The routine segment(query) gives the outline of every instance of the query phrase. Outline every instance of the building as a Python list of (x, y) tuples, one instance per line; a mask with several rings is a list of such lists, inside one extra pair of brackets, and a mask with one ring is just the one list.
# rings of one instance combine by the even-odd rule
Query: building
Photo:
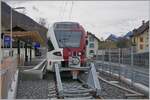
[(91, 58), (95, 56), (93, 55), (96, 55), (98, 50), (98, 46), (100, 41), (95, 35), (89, 32), (87, 32), (87, 35), (88, 39), (87, 37), (88, 43), (88, 44), (86, 48), (86, 54), (87, 58)]
[(145, 22), (146, 21), (142, 21), (142, 25), (138, 28), (133, 30), (133, 35), (131, 35), (132, 45), (136, 47), (137, 54), (138, 53), (142, 53), (149, 52), (149, 21)]
[[(46, 47), (46, 34), (48, 29), (39, 24), (29, 17), (23, 14), (16, 11), (12, 8), (12, 32), (13, 42), (12, 46), (13, 50), (13, 54), (18, 54), (19, 56), (19, 58), (24, 59), (26, 61), (30, 61), (31, 59), (31, 58), (35, 57), (35, 53), (39, 50), (35, 49), (34, 50), (34, 45), (38, 43), (39, 45), (40, 43), (40, 47)], [(4, 34), (2, 38), (2, 47), (4, 52), (9, 50), (10, 46), (5, 46), (5, 44), (3, 40), (5, 40), (5, 37), (10, 37), (11, 32), (11, 22), (11, 7), (4, 2), (2, 2), (2, 9), (1, 13), (2, 23), (2, 33)], [(5, 53), (7, 54), (9, 53)], [(10, 55), (6, 55), (8, 56)]]
[[(11, 88), (12, 84), (12, 82), (16, 82), (18, 80), (14, 78), (17, 76), (18, 76), (18, 67), (21, 66), (29, 65), (33, 64), (32, 60), (34, 59), (32, 58), (37, 58), (35, 54), (39, 48), (35, 48), (35, 44), (40, 44), (40, 49), (42, 48), (46, 48), (46, 34), (48, 29), (42, 26), (29, 17), (16, 11), (7, 4), (5, 2), (1, 2), (1, 38), (0, 52), (2, 55), (1, 54), (0, 71), (0, 99), (8, 99), (10, 92), (14, 91), (16, 91)], [(11, 17), (12, 15), (12, 19), (11, 21)], [(12, 20), (12, 24), (10, 23)], [(9, 44), (13, 43), (12, 44), (12, 45)], [(12, 35), (12, 40), (11, 38)], [(12, 14), (11, 12), (12, 10)], [(11, 31), (12, 29), (12, 33)]]

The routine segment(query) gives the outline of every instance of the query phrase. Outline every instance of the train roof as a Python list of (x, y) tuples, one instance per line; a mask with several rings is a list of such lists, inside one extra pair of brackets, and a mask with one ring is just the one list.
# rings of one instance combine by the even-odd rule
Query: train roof
[(77, 22), (65, 21), (63, 22), (56, 22), (53, 24), (80, 24)]
[(54, 29), (81, 29), (81, 25), (79, 23), (75, 22), (58, 22), (54, 23), (54, 27), (53, 25)]

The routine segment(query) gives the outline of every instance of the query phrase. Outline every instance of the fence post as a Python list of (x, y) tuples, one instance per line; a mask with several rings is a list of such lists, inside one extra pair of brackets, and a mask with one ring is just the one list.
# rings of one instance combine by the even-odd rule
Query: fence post
[(121, 74), (120, 70), (121, 72), (120, 60), (120, 47), (119, 50), (118, 54), (119, 58), (119, 81), (120, 79), (120, 72)]
[(102, 72), (103, 72), (104, 60), (104, 50), (102, 50)]
[(133, 63), (133, 46), (131, 46), (131, 70), (132, 68), (131, 72), (131, 76), (132, 86), (134, 81), (134, 76)]
[(121, 50), (122, 52), (122, 65), (123, 63), (123, 49)]
[(111, 72), (111, 49), (109, 47), (109, 54), (108, 52), (109, 56), (109, 67), (110, 77), (112, 73)]

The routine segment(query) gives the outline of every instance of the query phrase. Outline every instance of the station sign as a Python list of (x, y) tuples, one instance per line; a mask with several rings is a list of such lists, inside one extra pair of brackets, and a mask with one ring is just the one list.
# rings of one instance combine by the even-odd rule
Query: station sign
[(4, 36), (4, 44), (8, 46), (10, 46), (11, 41), (11, 37), (9, 36)]
[(40, 43), (36, 42), (34, 46), (34, 48), (40, 48)]

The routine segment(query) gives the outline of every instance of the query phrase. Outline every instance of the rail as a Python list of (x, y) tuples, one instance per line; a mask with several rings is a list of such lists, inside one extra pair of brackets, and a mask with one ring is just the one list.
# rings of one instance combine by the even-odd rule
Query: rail
[(134, 82), (133, 84), (132, 80), (127, 78), (123, 76), (120, 76), (120, 75), (116, 73), (112, 73), (109, 71), (104, 70), (100, 69), (98, 69), (98, 73), (99, 72), (105, 73), (111, 75), (110, 77), (114, 77), (120, 80), (133, 87), (139, 90), (139, 92), (143, 93), (146, 97), (147, 96), (149, 95), (149, 88), (141, 84)]
[(100, 65), (97, 66), (97, 69), (99, 69), (99, 68), (103, 70), (101, 71), (109, 71), (111, 73), (115, 73), (120, 75), (118, 76), (123, 76), (127, 78), (131, 79), (132, 83), (136, 82), (144, 85), (148, 87), (149, 87), (149, 73), (144, 72), (131, 67), (132, 66), (129, 66), (121, 64), (109, 62), (99, 61), (94, 62)]
[[(114, 84), (109, 81), (108, 81), (103, 78), (99, 76), (98, 78), (103, 81), (110, 85), (111, 85), (115, 87), (123, 90), (129, 92), (128, 94), (125, 94), (125, 98), (134, 97), (144, 97), (144, 95), (135, 91), (121, 86), (117, 84)], [(129, 93), (130, 93), (130, 94), (129, 95)]]

